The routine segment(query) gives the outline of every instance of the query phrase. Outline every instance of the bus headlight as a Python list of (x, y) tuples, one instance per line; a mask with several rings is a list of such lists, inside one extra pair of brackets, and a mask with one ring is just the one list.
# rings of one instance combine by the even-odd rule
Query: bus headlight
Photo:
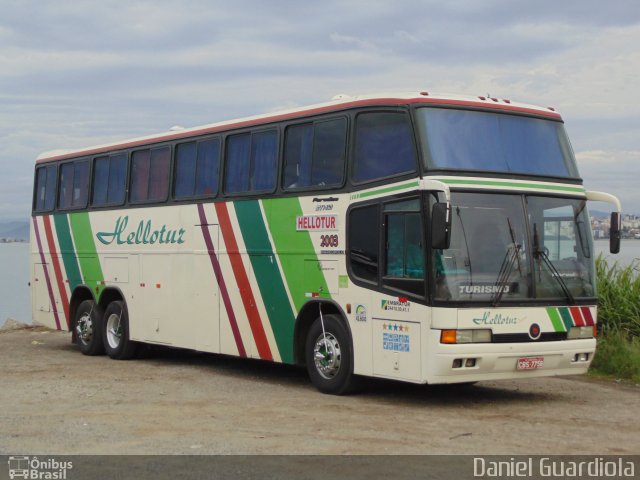
[(577, 339), (594, 338), (594, 326), (573, 326), (567, 333), (567, 339)]
[(491, 343), (491, 329), (470, 329), (468, 330), (441, 330), (441, 343), (448, 344), (479, 343)]

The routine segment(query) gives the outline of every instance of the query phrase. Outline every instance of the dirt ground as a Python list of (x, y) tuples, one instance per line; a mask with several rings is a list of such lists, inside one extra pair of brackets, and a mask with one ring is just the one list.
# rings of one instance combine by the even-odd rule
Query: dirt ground
[(0, 452), (28, 454), (432, 454), (582, 454), (605, 455), (640, 454), (640, 387), (578, 377), (569, 377), (481, 383), (464, 387), (429, 387), (385, 381), (368, 381), (362, 393), (345, 397), (325, 396), (316, 391), (301, 368), (179, 350), (154, 350), (133, 361), (114, 361), (106, 357), (83, 357), (70, 342), (70, 334), (39, 329), (0, 331)]

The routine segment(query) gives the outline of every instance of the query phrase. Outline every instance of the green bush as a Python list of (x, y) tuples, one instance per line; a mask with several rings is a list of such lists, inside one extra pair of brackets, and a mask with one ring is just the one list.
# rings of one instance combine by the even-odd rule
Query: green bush
[(596, 260), (596, 265), (598, 296), (598, 316), (599, 328), (604, 335), (616, 332), (621, 332), (633, 337), (640, 337), (640, 265), (637, 261), (626, 267), (619, 266), (617, 262), (610, 265), (600, 254)]
[(640, 384), (640, 265), (637, 261), (626, 267), (622, 267), (616, 262), (611, 265), (600, 255), (596, 260), (596, 268), (598, 287), (598, 324), (599, 334), (597, 351), (591, 367), (592, 371), (597, 374), (613, 376), (617, 378), (628, 379)]
[(640, 384), (640, 339), (636, 337), (631, 337), (620, 332), (616, 332), (601, 336), (598, 340), (598, 344), (595, 356), (591, 366), (592, 372), (598, 375), (603, 375), (612, 376), (616, 378), (627, 379)]

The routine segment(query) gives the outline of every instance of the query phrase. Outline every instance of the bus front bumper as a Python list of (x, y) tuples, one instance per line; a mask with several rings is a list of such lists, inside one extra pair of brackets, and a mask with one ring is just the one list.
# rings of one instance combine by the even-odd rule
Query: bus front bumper
[(436, 353), (424, 367), (426, 383), (437, 384), (472, 382), (487, 380), (514, 379), (548, 376), (582, 374), (586, 373), (595, 353), (596, 339), (571, 340), (548, 342), (508, 343), (502, 344), (482, 343), (447, 345), (439, 343), (439, 335), (432, 335), (427, 348)]

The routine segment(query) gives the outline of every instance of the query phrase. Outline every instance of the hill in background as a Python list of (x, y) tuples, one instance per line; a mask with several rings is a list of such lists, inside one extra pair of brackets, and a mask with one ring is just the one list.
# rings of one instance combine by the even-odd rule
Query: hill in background
[(5, 239), (5, 241), (29, 241), (29, 220), (19, 220), (15, 221), (0, 222), (0, 240)]

